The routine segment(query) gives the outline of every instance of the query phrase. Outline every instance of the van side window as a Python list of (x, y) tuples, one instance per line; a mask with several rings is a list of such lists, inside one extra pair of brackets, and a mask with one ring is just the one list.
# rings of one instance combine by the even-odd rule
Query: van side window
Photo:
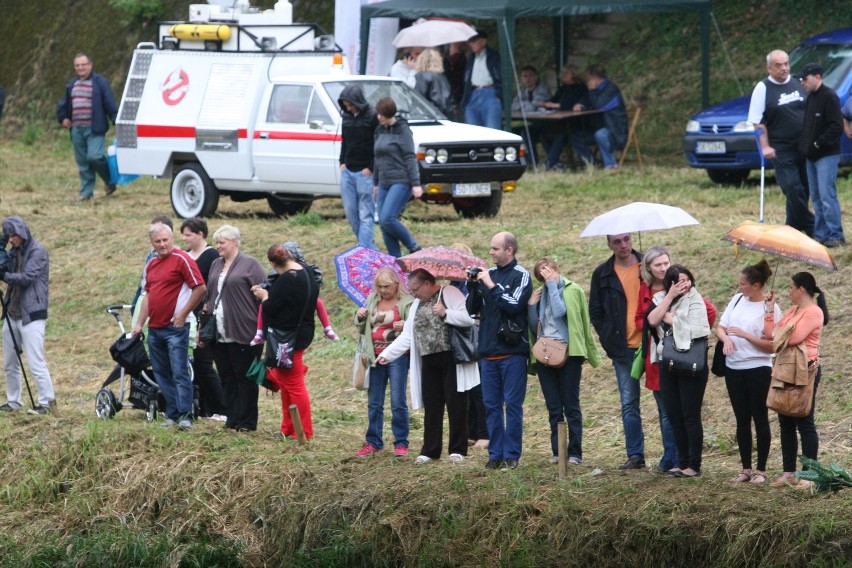
[(318, 121), (325, 125), (333, 124), (333, 121), (328, 111), (322, 102), (317, 92), (314, 92), (311, 101), (308, 117), (308, 122)]
[(274, 123), (298, 123), (303, 125), (306, 121), (307, 111), (313, 89), (310, 85), (276, 85), (271, 97), (267, 114), (267, 122)]

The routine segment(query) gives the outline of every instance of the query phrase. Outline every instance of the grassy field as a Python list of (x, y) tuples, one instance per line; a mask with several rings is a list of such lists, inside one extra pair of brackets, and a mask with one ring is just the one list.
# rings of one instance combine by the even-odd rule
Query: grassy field
[[(506, 473), (484, 471), (485, 453), (477, 450), (462, 464), (443, 462), (421, 467), (383, 454), (364, 461), (353, 457), (366, 428), (366, 394), (351, 387), (355, 305), (338, 289), (331, 257), (354, 243), (338, 200), (319, 201), (309, 214), (285, 220), (272, 216), (264, 202), (236, 204), (224, 199), (210, 229), (228, 222), (242, 229), (244, 252), (262, 259), (268, 244), (295, 239), (327, 275), (322, 295), (342, 342), (332, 343), (318, 336), (306, 355), (316, 431), (314, 442), (304, 447), (272, 439), (280, 421), (280, 401), (261, 393), (259, 432), (239, 435), (222, 432), (220, 423), (202, 421), (190, 434), (177, 434), (146, 423), (140, 411), (124, 410), (108, 422), (94, 417), (94, 396), (112, 366), (107, 350), (118, 331), (105, 306), (132, 299), (147, 250), (147, 223), (154, 214), (171, 212), (165, 180), (138, 180), (113, 196), (78, 205), (76, 172), (67, 138), (43, 134), (30, 146), (8, 138), (0, 140), (0, 213), (21, 215), (51, 254), (51, 309), (46, 342), (48, 360), (58, 392), (60, 417), (34, 417), (20, 413), (0, 417), (0, 566), (448, 566), (848, 566), (852, 561), (852, 494), (817, 495), (725, 482), (739, 470), (733, 416), (722, 380), (711, 378), (704, 403), (705, 461), (701, 480), (676, 480), (644, 472), (619, 472), (624, 456), (618, 394), (610, 365), (584, 369), (581, 397), (584, 413), (584, 462), (561, 481), (551, 463), (546, 411), (536, 378), (530, 377), (525, 407), (524, 453), (519, 470)], [(603, 238), (579, 239), (579, 232), (594, 215), (631, 201), (652, 201), (681, 206), (701, 221), (701, 226), (641, 234), (642, 248), (664, 243), (695, 273), (699, 290), (721, 310), (732, 295), (739, 268), (760, 258), (719, 239), (740, 221), (758, 218), (758, 186), (730, 189), (712, 186), (703, 173), (681, 168), (626, 169), (614, 177), (597, 172), (527, 175), (495, 219), (461, 220), (449, 208), (415, 203), (408, 206), (406, 223), (423, 246), (463, 241), (485, 259), (489, 238), (498, 231), (511, 229), (520, 239), (519, 262), (530, 268), (541, 255), (554, 256), (566, 275), (587, 288), (593, 268), (609, 255)], [(852, 366), (852, 247), (837, 251), (838, 272), (812, 270), (828, 298), (832, 317), (822, 341), (823, 378), (816, 406), (821, 462), (852, 466), (852, 398), (847, 370)], [(656, 410), (650, 392), (642, 394), (647, 459), (654, 464), (661, 452)], [(783, 201), (776, 186), (767, 189), (766, 222), (783, 222)], [(787, 278), (804, 266), (781, 260), (777, 285), (785, 308)], [(774, 418), (770, 475), (781, 471), (777, 422)], [(415, 456), (422, 439), (422, 412), (413, 412), (411, 439)], [(852, 180), (843, 178), (838, 185), (842, 204), (852, 200)]]

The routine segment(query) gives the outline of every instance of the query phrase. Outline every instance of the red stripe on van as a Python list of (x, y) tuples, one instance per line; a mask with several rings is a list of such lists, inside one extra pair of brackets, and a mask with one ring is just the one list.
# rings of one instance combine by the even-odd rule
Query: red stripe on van
[(196, 130), (194, 127), (174, 126), (148, 125), (137, 125), (137, 136), (147, 138), (147, 137), (160, 138), (195, 138), (196, 134)]
[(289, 132), (261, 131), (254, 131), (254, 139), (261, 139), (261, 133), (266, 134), (266, 139), (275, 140), (313, 141), (325, 141), (338, 142), (342, 139), (339, 135), (330, 133)]

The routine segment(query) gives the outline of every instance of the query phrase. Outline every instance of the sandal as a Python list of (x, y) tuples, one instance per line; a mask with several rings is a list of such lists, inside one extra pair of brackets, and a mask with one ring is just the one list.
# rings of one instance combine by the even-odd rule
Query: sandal
[(728, 481), (734, 483), (743, 483), (748, 482), (754, 479), (753, 475), (745, 473), (746, 472), (742, 472), (733, 478)]
[(766, 478), (764, 473), (755, 471), (752, 475), (749, 482), (755, 484), (762, 484), (766, 482)]

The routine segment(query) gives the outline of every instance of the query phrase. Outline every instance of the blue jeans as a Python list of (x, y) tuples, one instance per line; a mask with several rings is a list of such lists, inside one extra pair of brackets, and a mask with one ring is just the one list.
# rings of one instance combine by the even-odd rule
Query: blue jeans
[(366, 441), (381, 450), (384, 446), (383, 439), (384, 403), (387, 383), (390, 381), (391, 390), (392, 430), (394, 437), (394, 446), (400, 446), (408, 447), (409, 421), (409, 412), (406, 399), (407, 379), (409, 364), (409, 355), (404, 355), (386, 365), (376, 365), (370, 368), (368, 394), (368, 426), (366, 434)]
[(523, 403), (525, 398), (527, 383), (527, 356), (519, 354), (515, 354), (496, 360), (480, 359), (480, 366), (483, 400), (486, 410), (486, 419), (489, 435), (489, 459), (496, 461), (520, 458), (522, 451), (523, 421)]
[(568, 457), (574, 457), (582, 459), (582, 436), (583, 422), (579, 394), (583, 357), (569, 357), (567, 363), (562, 368), (552, 368), (537, 363), (536, 367), (542, 392), (548, 412), (551, 432), (551, 443), (554, 456), (558, 455), (558, 447), (557, 424), (567, 418), (568, 440)]
[(652, 391), (654, 396), (658, 411), (664, 453), (659, 462), (659, 467), (664, 470), (668, 470), (678, 466), (679, 462), (678, 453), (673, 430), (663, 403), (660, 391)]
[(70, 132), (71, 139), (74, 151), (75, 160), (79, 170), (79, 176), (81, 181), (80, 196), (88, 198), (93, 195), (96, 174), (100, 176), (106, 184), (110, 184), (110, 178), (105, 149), (104, 135), (92, 135), (90, 127), (72, 126)]
[(502, 129), (502, 113), (503, 109), (502, 104), (494, 88), (481, 88), (472, 90), (471, 96), (464, 110), (465, 122), (469, 124), (483, 126), (499, 130)]
[(814, 217), (808, 207), (809, 195), (808, 182), (804, 158), (795, 150), (776, 150), (775, 169), (776, 181), (786, 198), (786, 224), (812, 237), (814, 229)]
[(642, 428), (640, 401), (640, 387), (639, 382), (630, 376), (631, 369), (636, 349), (627, 348), (619, 355), (611, 359), (616, 376), (620, 396), (622, 420), (625, 435), (626, 451), (628, 457), (639, 456), (644, 458), (644, 434)]
[(166, 402), (165, 415), (176, 422), (185, 417), (191, 418), (193, 399), (193, 386), (188, 370), (189, 324), (179, 328), (171, 326), (164, 328), (149, 328), (148, 335), (149, 353), (155, 378)]
[(813, 238), (820, 242), (834, 240), (845, 241), (841, 218), (841, 209), (837, 198), (836, 185), (837, 172), (840, 159), (840, 154), (827, 156), (815, 161), (806, 160), (806, 168), (808, 183), (814, 210), (814, 219)]
[(400, 242), (410, 250), (418, 248), (417, 243), (404, 225), (400, 222), (399, 218), (412, 196), (412, 185), (403, 183), (397, 183), (389, 186), (379, 185), (378, 189), (377, 204), (379, 212), (379, 221), (385, 245), (389, 254), (395, 257), (402, 257)]
[(572, 132), (570, 136), (571, 143), (574, 150), (578, 157), (584, 162), (588, 164), (594, 164), (594, 156), (589, 145), (593, 144), (597, 145), (605, 169), (611, 169), (617, 167), (617, 161), (615, 157), (613, 140), (610, 131), (605, 127), (596, 130), (592, 133), (583, 130)]
[(341, 194), (346, 217), (358, 241), (358, 245), (370, 249), (377, 250), (374, 239), (374, 222), (375, 206), (373, 198), (373, 177), (364, 175), (360, 170), (354, 172), (345, 167), (341, 172)]

